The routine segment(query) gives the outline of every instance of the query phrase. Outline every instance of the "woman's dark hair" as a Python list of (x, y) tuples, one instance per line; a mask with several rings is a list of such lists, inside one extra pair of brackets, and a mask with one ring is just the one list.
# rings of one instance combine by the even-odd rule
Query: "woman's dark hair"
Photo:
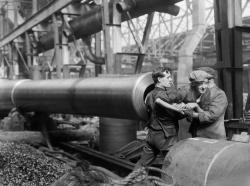
[(156, 68), (155, 70), (153, 70), (152, 74), (152, 78), (155, 84), (158, 83), (158, 78), (160, 77), (164, 77), (165, 76), (164, 72), (169, 73), (170, 73), (171, 75), (172, 71), (170, 68), (164, 67), (160, 67)]

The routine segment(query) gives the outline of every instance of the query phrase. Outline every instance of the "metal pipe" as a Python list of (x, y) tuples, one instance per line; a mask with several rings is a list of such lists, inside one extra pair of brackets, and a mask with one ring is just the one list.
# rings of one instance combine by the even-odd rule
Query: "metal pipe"
[(136, 6), (136, 1), (134, 0), (128, 0), (125, 2), (126, 1), (122, 1), (116, 4), (116, 6), (117, 10), (121, 13), (127, 11), (129, 11)]
[(164, 12), (176, 16), (179, 12), (179, 7), (174, 5), (176, 3), (182, 0), (170, 0), (166, 1), (158, 0), (146, 0), (148, 1), (142, 0), (123, 0), (125, 1), (121, 1), (118, 3), (116, 5), (117, 10), (121, 13), (123, 13), (127, 11), (134, 12), (143, 11), (141, 10), (146, 10), (150, 11), (150, 7), (154, 9), (154, 11), (158, 11), (162, 12), (164, 10), (165, 10)]
[(147, 114), (144, 102), (145, 96), (152, 86), (153, 83), (150, 72), (145, 74), (129, 76), (113, 76), (84, 79), (44, 80), (22, 80), (16, 81), (4, 80), (0, 80), (0, 111), (7, 111), (15, 107), (16, 107), (25, 112), (30, 111), (49, 113), (57, 113), (80, 114), (124, 119), (145, 120), (147, 119)]
[[(96, 6), (89, 11), (73, 20), (69, 22), (69, 26), (70, 25), (74, 35), (76, 39), (77, 39), (91, 35), (96, 33), (102, 30), (102, 7), (100, 6)], [(168, 13), (172, 15), (177, 15), (179, 12), (179, 7), (173, 4), (182, 0), (173, 0), (169, 1), (163, 0), (134, 0), (135, 4), (129, 8), (129, 12), (130, 12), (132, 18), (135, 18), (145, 14), (152, 13), (150, 12), (158, 11)], [(39, 46), (40, 45), (38, 50), (41, 52), (53, 48), (53, 44), (54, 42), (53, 37), (53, 33), (52, 31), (47, 34), (41, 37), (39, 42)], [(123, 10), (121, 20), (122, 18), (122, 22), (128, 20), (128, 18), (125, 12)], [(109, 16), (110, 14), (110, 20), (112, 20), (112, 5), (110, 2), (110, 11)], [(70, 35), (69, 36), (69, 41), (73, 40), (72, 34)], [(124, 2), (126, 3), (130, 3), (128, 0)]]
[(92, 52), (91, 43), (91, 38), (89, 37), (85, 38), (82, 38), (83, 46), (84, 53), (87, 59), (94, 63), (94, 64), (98, 64), (100, 65), (105, 64), (105, 59), (102, 57), (97, 56)]

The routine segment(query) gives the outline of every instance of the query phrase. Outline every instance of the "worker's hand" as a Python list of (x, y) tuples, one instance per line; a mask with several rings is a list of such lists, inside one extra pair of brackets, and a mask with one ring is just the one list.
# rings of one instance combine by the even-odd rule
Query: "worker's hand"
[(188, 121), (192, 122), (193, 118), (197, 118), (198, 117), (198, 113), (192, 110), (193, 109), (189, 109), (187, 110), (183, 110), (183, 111), (186, 116)]
[(204, 112), (205, 111), (201, 108), (200, 107), (198, 104), (196, 108), (195, 108), (198, 113)]
[(193, 118), (192, 115), (193, 117), (193, 113), (194, 111), (190, 109), (189, 110), (185, 110), (183, 111), (186, 117), (189, 122), (192, 122)]
[(191, 109), (186, 109), (188, 110), (183, 110), (184, 114), (188, 117), (193, 118), (193, 112), (195, 112)]
[(171, 104), (174, 106), (179, 110), (185, 110), (186, 108), (186, 104), (182, 102), (181, 103), (177, 103)]
[(196, 103), (187, 103), (186, 106), (187, 109), (194, 109), (200, 106)]

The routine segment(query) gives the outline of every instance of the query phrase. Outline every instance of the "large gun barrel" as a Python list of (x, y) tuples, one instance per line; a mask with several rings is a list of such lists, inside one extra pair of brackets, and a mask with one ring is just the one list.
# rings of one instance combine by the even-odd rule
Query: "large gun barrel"
[(128, 76), (116, 76), (92, 78), (87, 79), (35, 80), (19, 80), (15, 81), (7, 80), (0, 80), (0, 111), (7, 111), (14, 107), (16, 107), (24, 111), (31, 111), (47, 113), (59, 113), (80, 114), (124, 119), (145, 120), (147, 119), (147, 114), (144, 102), (144, 99), (153, 84), (150, 72), (145, 74)]

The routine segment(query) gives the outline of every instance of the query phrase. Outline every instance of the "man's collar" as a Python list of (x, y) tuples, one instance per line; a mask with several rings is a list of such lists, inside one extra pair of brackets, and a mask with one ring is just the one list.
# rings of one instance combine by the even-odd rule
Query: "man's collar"
[(156, 86), (154, 87), (157, 89), (165, 90), (165, 88), (164, 87)]
[(168, 90), (172, 88), (173, 88), (173, 86), (171, 87), (164, 87), (155, 85), (155, 88), (163, 90)]
[(165, 90), (165, 88), (164, 87), (159, 85), (160, 84), (156, 84), (155, 86), (156, 88)]

